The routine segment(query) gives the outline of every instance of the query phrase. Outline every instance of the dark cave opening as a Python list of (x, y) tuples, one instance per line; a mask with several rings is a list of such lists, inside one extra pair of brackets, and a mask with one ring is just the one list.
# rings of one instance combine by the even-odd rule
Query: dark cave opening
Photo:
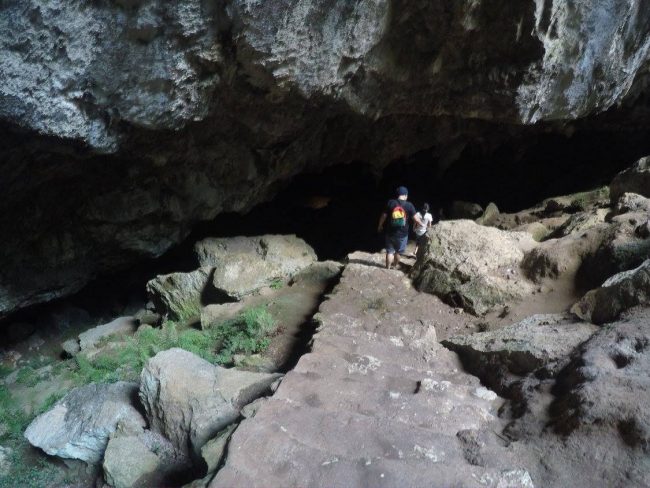
[(315, 249), (320, 259), (343, 259), (348, 253), (358, 250), (374, 252), (383, 248), (383, 237), (376, 232), (378, 219), (387, 200), (392, 197), (397, 186), (404, 185), (409, 188), (409, 199), (419, 209), (425, 201), (440, 215), (449, 215), (450, 204), (456, 200), (474, 202), (484, 206), (493, 201), (503, 212), (515, 212), (532, 206), (546, 198), (580, 192), (608, 185), (614, 175), (632, 164), (636, 159), (650, 153), (650, 144), (644, 131), (613, 132), (584, 130), (566, 134), (543, 132), (520, 133), (511, 137), (499, 136), (505, 141), (491, 147), (485, 140), (475, 139), (467, 143), (457, 160), (446, 169), (434, 148), (391, 163), (380, 174), (369, 164), (361, 162), (332, 166), (319, 173), (302, 174), (294, 178), (272, 201), (258, 205), (246, 214), (223, 214), (211, 222), (199, 224), (189, 238), (190, 243), (207, 236), (259, 235), (268, 233), (295, 234), (304, 239)]

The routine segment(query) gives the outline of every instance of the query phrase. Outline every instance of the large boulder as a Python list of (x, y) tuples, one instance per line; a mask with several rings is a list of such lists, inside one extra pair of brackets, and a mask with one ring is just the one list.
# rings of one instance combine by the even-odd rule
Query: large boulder
[(137, 436), (122, 436), (110, 439), (106, 449), (103, 464), (105, 481), (113, 488), (132, 488), (136, 486), (143, 487), (143, 478), (151, 475), (158, 470), (161, 462), (160, 458), (146, 446), (144, 442)]
[(194, 271), (187, 273), (180, 272), (158, 276), (148, 282), (146, 286), (147, 292), (150, 298), (159, 312), (168, 314), (172, 319), (188, 318), (194, 314), (198, 314), (206, 296), (210, 293), (212, 269), (208, 267), (202, 267)]
[(616, 175), (610, 184), (610, 197), (612, 206), (616, 205), (620, 198), (626, 193), (633, 193), (638, 194), (644, 197), (650, 198), (650, 155), (640, 159), (629, 168)]
[(120, 423), (114, 433), (112, 433), (106, 448), (102, 465), (105, 479), (109, 485), (115, 488), (155, 488), (172, 484), (172, 480), (187, 479), (192, 472), (193, 465), (188, 456), (175, 448), (171, 442), (160, 434), (137, 426), (127, 425)]
[(559, 238), (574, 234), (578, 235), (604, 222), (608, 212), (606, 209), (594, 209), (587, 211), (574, 213), (568, 218), (547, 237), (551, 238)]
[(614, 213), (618, 215), (632, 212), (633, 213), (641, 213), (650, 214), (650, 198), (634, 193), (623, 193), (618, 199), (614, 207)]
[(430, 240), (425, 253), (419, 257), (412, 271), (412, 277), (416, 286), (419, 290), (435, 294), (448, 302), (480, 315), (510, 300), (517, 299), (532, 291), (531, 284), (519, 274), (519, 269), (525, 251), (535, 246), (535, 242), (529, 234), (521, 232), (509, 232), (479, 225), (471, 221), (456, 221), (440, 222), (429, 231)]
[(115, 431), (119, 424), (143, 428), (147, 423), (136, 407), (138, 399), (138, 387), (136, 383), (118, 382), (114, 384), (92, 384), (74, 389), (55, 404), (53, 408), (34, 419), (25, 432), (25, 438), (33, 445), (40, 448), (50, 455), (70, 459), (78, 459), (93, 465), (101, 462), (111, 433)]
[(579, 317), (595, 324), (602, 324), (617, 319), (621, 313), (635, 306), (650, 304), (650, 258), (635, 269), (619, 273), (611, 277), (603, 283), (601, 287), (590, 291), (578, 302), (570, 310)]
[(170, 440), (178, 450), (198, 457), (202, 447), (222, 429), (232, 423), (239, 417), (242, 407), (269, 391), (270, 386), (280, 375), (245, 372), (213, 365), (193, 354), (184, 350), (175, 348), (159, 353), (148, 361), (141, 374), (141, 381), (139, 394), (152, 429), (158, 431)]
[[(647, 407), (650, 402), (650, 384), (647, 379), (650, 368), (650, 310), (646, 308), (630, 312), (625, 318), (599, 330), (592, 338), (581, 347), (578, 360), (572, 362), (558, 387), (558, 391), (562, 392), (553, 409), (556, 415), (553, 424), (555, 429), (565, 434), (571, 432), (575, 435), (582, 432), (595, 434), (602, 440), (607, 435), (612, 436), (607, 440), (610, 450), (618, 442), (633, 449), (619, 453), (611, 453), (623, 458), (638, 457), (637, 462), (647, 463), (647, 451), (650, 446), (650, 411)], [(636, 481), (629, 486), (647, 486), (650, 479), (645, 463), (645, 467), (640, 474), (635, 472)], [(638, 482), (641, 473), (645, 483)], [(616, 470), (620, 471), (623, 466), (615, 465)]]
[(313, 249), (302, 240), (292, 235), (268, 235), (257, 237), (210, 238), (202, 240), (194, 246), (201, 266), (213, 268), (212, 284), (216, 290), (233, 299), (239, 299), (270, 283), (273, 279), (291, 277), (318, 260)]
[(581, 232), (569, 234), (561, 238), (547, 240), (526, 254), (522, 267), (527, 277), (537, 283), (547, 279), (561, 281), (567, 284), (568, 290), (577, 289), (587, 290), (596, 287), (611, 275), (637, 266), (650, 254), (650, 240), (644, 239), (638, 236), (636, 230), (643, 219), (643, 215), (630, 213), (614, 217), (610, 223), (595, 223)]
[(514, 324), (496, 330), (473, 334), (453, 337), (443, 341), (444, 345), (459, 354), (466, 368), (484, 378), (491, 376), (490, 386), (498, 387), (503, 378), (497, 378), (501, 373), (498, 369), (505, 367), (511, 374), (522, 376), (543, 368), (548, 373), (554, 374), (569, 362), (571, 352), (588, 339), (599, 329), (595, 325), (582, 322), (577, 322), (569, 316), (561, 314), (551, 314), (547, 315), (534, 315)]
[(79, 335), (79, 345), (81, 350), (93, 348), (98, 345), (101, 340), (116, 335), (128, 335), (133, 333), (137, 330), (138, 322), (134, 317), (120, 317), (110, 322), (87, 330)]

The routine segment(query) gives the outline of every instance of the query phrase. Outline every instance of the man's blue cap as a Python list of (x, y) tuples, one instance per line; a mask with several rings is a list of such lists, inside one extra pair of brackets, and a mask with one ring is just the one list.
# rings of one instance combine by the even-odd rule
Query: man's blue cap
[(399, 186), (396, 191), (397, 196), (407, 196), (408, 194), (408, 189), (404, 186)]

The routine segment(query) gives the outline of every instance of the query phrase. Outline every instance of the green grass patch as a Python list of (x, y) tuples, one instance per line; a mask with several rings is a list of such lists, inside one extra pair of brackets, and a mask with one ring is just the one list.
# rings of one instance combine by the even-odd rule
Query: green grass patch
[(273, 280), (272, 280), (269, 286), (270, 286), (270, 288), (274, 290), (278, 290), (284, 287), (284, 282), (281, 278), (277, 278)]
[(14, 371), (14, 369), (6, 365), (2, 364), (0, 364), (0, 378), (2, 378), (3, 379)]
[(24, 386), (31, 387), (35, 386), (40, 380), (39, 374), (32, 366), (27, 366), (20, 369), (16, 377), (16, 383)]
[(14, 440), (22, 437), (22, 433), (29, 423), (31, 419), (19, 408), (6, 386), (2, 385), (0, 388), (0, 427), (2, 430), (2, 435), (0, 435), (0, 440)]
[(261, 352), (267, 348), (270, 342), (269, 335), (276, 330), (276, 322), (265, 307), (256, 307), (245, 311), (236, 318), (203, 330), (179, 326), (176, 322), (166, 321), (160, 329), (142, 325), (135, 334), (124, 342), (115, 344), (103, 352), (91, 358), (82, 353), (75, 355), (73, 377), (75, 384), (85, 384), (95, 382), (108, 383), (120, 380), (136, 380), (145, 363), (159, 352), (172, 348), (182, 348), (214, 364), (231, 365), (235, 354), (253, 354)]

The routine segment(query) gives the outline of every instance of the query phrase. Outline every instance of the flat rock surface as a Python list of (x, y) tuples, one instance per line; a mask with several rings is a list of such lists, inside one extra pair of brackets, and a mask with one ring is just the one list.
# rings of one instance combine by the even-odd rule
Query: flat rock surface
[(137, 320), (133, 317), (120, 317), (110, 322), (93, 328), (92, 328), (84, 332), (79, 335), (79, 345), (82, 350), (92, 348), (98, 345), (101, 340), (113, 335), (125, 335), (134, 333), (138, 326)]
[(418, 289), (437, 295), (447, 302), (459, 306), (472, 313), (482, 315), (498, 306), (524, 296), (532, 291), (532, 286), (519, 272), (520, 264), (524, 258), (524, 252), (534, 247), (536, 243), (528, 233), (504, 231), (495, 228), (482, 226), (468, 220), (438, 222), (429, 232), (429, 244), (414, 265), (412, 275)]
[(532, 480), (527, 472), (510, 459), (510, 453), (493, 433), (502, 427), (495, 414), (503, 402), (495, 393), (481, 386), (477, 378), (464, 373), (456, 356), (438, 343), (433, 321), (441, 303), (434, 297), (417, 292), (402, 272), (353, 262), (346, 267), (340, 283), (316, 315), (319, 324), (311, 352), (301, 357), (296, 367), (286, 375), (274, 396), (262, 403), (254, 416), (243, 421), (231, 438), (225, 465), (211, 482), (210, 487), (258, 487), (268, 486), (301, 487), (431, 486), (433, 479), (440, 486), (533, 487)]
[[(463, 359), (472, 364), (469, 370), (489, 366), (491, 358), (501, 364), (505, 364), (513, 374), (527, 374), (552, 363), (567, 362), (572, 351), (592, 336), (598, 329), (595, 325), (577, 321), (567, 314), (541, 314), (532, 316), (520, 322), (495, 330), (469, 335), (449, 338), (444, 344), (461, 355)], [(498, 359), (491, 356), (498, 356)]]

